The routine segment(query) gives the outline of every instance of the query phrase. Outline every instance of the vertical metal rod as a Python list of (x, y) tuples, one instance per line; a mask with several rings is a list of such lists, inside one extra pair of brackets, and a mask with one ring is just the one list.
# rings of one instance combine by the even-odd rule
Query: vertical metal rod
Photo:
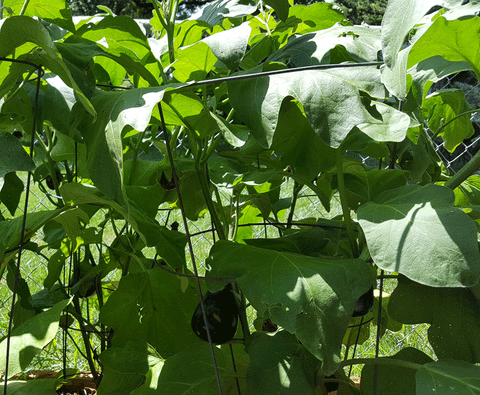
[[(16, 301), (16, 297), (20, 273), (20, 269), (25, 233), (29, 199), (31, 178), (31, 171), (28, 171), (24, 208), (18, 254), (15, 277), (10, 314), (7, 336), (6, 350), (5, 369), (4, 395), (7, 395), (9, 358), (11, 343), (11, 337), (13, 325), (14, 310)], [(41, 66), (36, 66), (38, 75), (37, 80), (35, 96), (32, 133), (30, 144), (30, 158), (33, 158), (34, 142), (35, 142), (39, 95), (41, 78), (43, 74), (43, 70)]]
[[(361, 318), (360, 323), (358, 327), (358, 331), (352, 355), (352, 360), (355, 356), (356, 350), (358, 344), (361, 328), (362, 330), (364, 316), (361, 316)], [(350, 365), (348, 377), (350, 378), (353, 366), (354, 365)], [(348, 356), (348, 351), (347, 353), (347, 358)]]
[(198, 272), (194, 253), (187, 221), (177, 175), (175, 169), (173, 158), (170, 145), (170, 138), (167, 130), (161, 105), (161, 101), (157, 105), (159, 111), (163, 132), (172, 173), (172, 177), (174, 181), (178, 199), (179, 206), (181, 211), (190, 254), (198, 292), (202, 314), (205, 324), (208, 341), (210, 348), (219, 395), (223, 395), (215, 354), (210, 331), (208, 324), (201, 287), (200, 280), (198, 276)]
[[(237, 372), (235, 360), (233, 348), (232, 344), (231, 343), (229, 344), (231, 355), (232, 363), (234, 372)], [(241, 395), (241, 391), (239, 382), (238, 377), (235, 377), (237, 389), (238, 395)]]
[[(380, 288), (378, 312), (377, 327), (376, 341), (375, 354), (375, 358), (379, 358), (379, 353), (380, 331), (381, 327), (382, 307), (382, 301), (384, 278), (384, 272), (385, 271), (381, 270), (380, 277)], [(378, 364), (374, 364), (374, 380), (373, 395), (376, 395), (377, 391), (378, 375)]]

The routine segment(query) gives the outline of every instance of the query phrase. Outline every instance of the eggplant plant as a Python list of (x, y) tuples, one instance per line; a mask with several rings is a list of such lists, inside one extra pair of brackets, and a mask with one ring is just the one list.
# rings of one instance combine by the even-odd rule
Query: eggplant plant
[[(148, 29), (103, 7), (98, 15), (75, 24), (65, 0), (4, 0), (0, 34), (0, 273), (15, 296), (8, 334), (0, 343), (0, 368), (7, 379), (28, 369), (34, 359), (60, 332), (78, 328), (82, 334), (81, 350), (102, 394), (320, 394), (338, 385), (338, 394), (480, 394), (480, 257), (478, 240), (480, 208), (479, 152), (457, 174), (450, 174), (433, 148), (433, 138), (442, 138), (449, 152), (475, 133), (469, 117), (476, 111), (467, 104), (462, 91), (445, 89), (430, 93), (431, 85), (449, 75), (468, 70), (480, 78), (479, 2), (390, 0), (380, 29), (353, 25), (330, 3), (295, 5), (286, 0), (255, 1), (213, 0), (185, 21), (176, 20), (177, 0), (152, 0), (155, 7)], [(389, 358), (349, 358), (348, 350), (376, 328), (377, 342), (386, 331), (417, 323), (429, 323), (428, 338), (436, 359), (415, 348), (405, 348)], [(19, 269), (25, 250), (49, 260), (41, 291), (34, 292)], [(206, 260), (199, 263), (190, 225), (206, 222), (213, 244)], [(54, 394), (63, 381), (44, 380), (29, 382), (5, 380), (4, 388)], [(319, 217), (302, 216), (298, 208), (303, 195), (312, 194), (326, 215)], [(48, 208), (29, 212), (27, 195), (34, 186), (48, 199)], [(363, 364), (360, 390), (346, 376), (351, 365)], [(396, 286), (390, 296), (382, 288), (385, 275), (393, 278)], [(160, 222), (159, 211), (167, 208), (179, 216)], [(98, 313), (87, 316), (82, 308), (90, 300)], [(359, 159), (367, 156), (376, 161), (373, 168)], [(266, 237), (253, 236), (258, 225)], [(428, 14), (437, 2), (445, 7)]]

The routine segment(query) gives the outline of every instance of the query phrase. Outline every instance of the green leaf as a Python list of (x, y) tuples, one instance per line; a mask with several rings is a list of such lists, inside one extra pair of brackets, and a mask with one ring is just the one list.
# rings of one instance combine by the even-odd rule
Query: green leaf
[(4, 177), (8, 173), (16, 171), (30, 171), (35, 169), (35, 164), (27, 153), (18, 139), (9, 133), (2, 133), (0, 136), (0, 177)]
[(225, 18), (237, 18), (246, 16), (251, 14), (257, 10), (257, 6), (254, 1), (246, 0), (216, 0), (207, 3), (196, 12), (190, 18), (194, 20), (198, 20), (206, 22), (212, 27), (221, 24)]
[[(359, 206), (367, 202), (372, 200), (381, 193), (388, 190), (398, 188), (407, 184), (407, 178), (404, 171), (396, 169), (384, 169), (380, 170), (374, 169), (367, 171), (362, 163), (352, 158), (345, 157), (343, 161), (343, 167), (346, 190), (347, 190), (347, 200), (350, 208), (356, 211)], [(335, 176), (332, 188), (338, 188), (337, 180)]]
[(298, 231), (283, 237), (263, 239), (261, 238), (244, 240), (246, 244), (257, 247), (269, 249), (277, 251), (296, 253), (309, 256), (314, 256), (319, 253), (328, 241), (325, 238), (325, 233), (323, 229), (315, 227), (310, 228)]
[(390, 297), (389, 308), (390, 315), (397, 321), (408, 324), (425, 323), (431, 324), (428, 330), (428, 338), (438, 358), (445, 358), (460, 359), (473, 363), (480, 362), (480, 308), (477, 298), (469, 289), (459, 288), (432, 288), (411, 281), (403, 277), (399, 277), (399, 284)]
[(347, 53), (351, 60), (358, 62), (377, 61), (377, 54), (380, 49), (380, 31), (364, 27), (344, 26), (338, 24), (328, 29), (324, 29), (316, 32), (293, 36), (284, 47), (277, 51), (266, 59), (271, 62), (284, 62), (289, 59), (296, 67), (335, 62), (331, 62), (333, 49), (342, 47)]
[(348, 326), (355, 305), (359, 297), (371, 287), (373, 281), (369, 265), (358, 259), (334, 260), (326, 258), (315, 258), (293, 253), (275, 251), (223, 241), (218, 241), (212, 248), (207, 262), (211, 269), (207, 275), (214, 277), (222, 277), (237, 278), (238, 284), (260, 316), (268, 316), (276, 323), (291, 333), (295, 334), (305, 347), (316, 357), (322, 360), (322, 372), (333, 373), (340, 363), (340, 352), (343, 336)]
[(114, 201), (101, 195), (97, 189), (93, 187), (74, 183), (68, 183), (61, 186), (60, 191), (66, 202), (73, 202), (78, 205), (86, 204), (89, 205), (110, 207), (123, 216), (138, 233), (147, 246), (155, 246), (159, 255), (169, 263), (172, 267), (183, 267), (185, 264), (185, 254), (186, 236), (182, 233), (169, 230), (161, 226), (153, 219), (147, 216), (144, 212), (137, 208), (134, 204), (130, 203), (126, 209)]
[[(50, 309), (34, 316), (17, 327), (12, 332), (10, 347), (9, 369), (8, 370), (10, 377), (25, 370), (33, 359), (48, 343), (54, 339), (58, 331), (60, 315), (69, 302), (69, 300), (63, 300)], [(7, 338), (0, 343), (0, 369), (5, 371), (6, 355), (6, 348)]]
[(344, 21), (345, 17), (338, 8), (334, 8), (334, 4), (325, 3), (315, 3), (307, 5), (296, 4), (290, 7), (287, 20), (283, 22), (279, 22), (273, 33), (284, 32), (282, 31), (294, 32), (297, 34), (301, 34), (331, 28), (335, 23)]
[(446, 361), (438, 361), (426, 364), (416, 372), (417, 386), (417, 395), (452, 394), (451, 395), (476, 395), (480, 394), (480, 367), (468, 363), (463, 361), (455, 360), (450, 360)]
[[(139, 388), (133, 391), (130, 395), (184, 395), (188, 394), (203, 395), (214, 395), (218, 394), (218, 388), (215, 377), (214, 365), (213, 365), (211, 352), (208, 344), (201, 342), (197, 342), (188, 348), (167, 359), (162, 363), (159, 362), (151, 368), (146, 377), (145, 383)], [(237, 389), (234, 377), (235, 373), (230, 368), (231, 362), (227, 361), (227, 357), (221, 349), (214, 347), (217, 368), (218, 368), (222, 389), (224, 394), (237, 394)], [(243, 387), (242, 394), (246, 391), (243, 384), (243, 380), (239, 379)]]
[[(402, 141), (406, 135), (405, 120), (409, 117), (402, 113), (397, 116), (395, 110), (380, 108), (382, 113), (378, 116), (383, 119), (374, 118), (363, 105), (358, 89), (347, 80), (341, 77), (319, 71), (304, 71), (300, 73), (291, 73), (287, 75), (277, 75), (228, 83), (230, 100), (235, 110), (249, 128), (257, 141), (263, 146), (270, 147), (274, 137), (274, 133), (277, 126), (280, 109), (285, 98), (293, 97), (302, 104), (306, 117), (315, 133), (328, 145), (333, 148), (337, 148), (355, 126), (361, 126), (363, 130), (373, 138), (378, 138), (382, 141)], [(392, 117), (397, 118), (393, 124), (389, 127)], [(346, 118), (345, 114), (351, 115)]]
[[(451, 121), (438, 135), (442, 137), (445, 142), (444, 146), (449, 152), (453, 152), (458, 145), (466, 138), (471, 137), (474, 133), (474, 129), (470, 119), (471, 115), (470, 111), (472, 109), (465, 100), (465, 96), (463, 91), (459, 89), (443, 89), (435, 92), (428, 96), (422, 105), (422, 113), (424, 118), (427, 119), (429, 129), (435, 134), (438, 132), (440, 127), (447, 122)], [(461, 114), (465, 114), (454, 120), (453, 119)]]
[(390, 0), (385, 11), (382, 21), (381, 37), (383, 57), (388, 68), (392, 69), (396, 64), (398, 55), (405, 41), (406, 35), (434, 4), (430, 1), (423, 1), (419, 2), (415, 0)]
[[(377, 394), (402, 395), (416, 395), (416, 385), (415, 376), (417, 372), (413, 369), (397, 366), (379, 364), (377, 367), (377, 379), (376, 388)], [(407, 347), (387, 359), (396, 359), (421, 364), (428, 364), (433, 360), (421, 351), (411, 347)], [(362, 371), (361, 378), (361, 387), (362, 393), (373, 393), (375, 369), (375, 365), (365, 365)]]
[(35, 51), (35, 59), (30, 59), (39, 62), (56, 74), (69, 86), (73, 88), (78, 96), (78, 100), (91, 115), (95, 117), (96, 114), (91, 104), (77, 85), (71, 74), (63, 61), (48, 32), (39, 21), (26, 16), (13, 16), (1, 21), (0, 30), (0, 57), (5, 57), (10, 54), (17, 48), (26, 43), (31, 42), (41, 47), (43, 51)]
[(174, 77), (181, 82), (204, 80), (209, 72), (213, 69), (217, 59), (210, 47), (204, 42), (202, 41), (178, 50), (176, 61), (173, 63), (174, 71)]
[(6, 0), (3, 5), (3, 7), (8, 7), (12, 9), (14, 15), (20, 15), (20, 12), (26, 3), (27, 6), (24, 11), (23, 16), (37, 17), (49, 22), (53, 23), (69, 31), (74, 31), (75, 29), (73, 22), (71, 13), (67, 3), (65, 0), (31, 0), (27, 3), (23, 0)]
[(299, 343), (296, 337), (286, 331), (281, 330), (275, 333), (255, 332), (249, 337), (246, 349), (251, 361), (247, 371), (247, 384), (251, 393), (262, 394), (294, 395), (298, 394), (313, 395), (315, 376), (319, 363), (317, 359), (310, 354), (306, 348)]
[(462, 211), (454, 207), (454, 194), (452, 190), (441, 186), (429, 184), (425, 186), (409, 185), (381, 193), (375, 200), (362, 206), (356, 211), (360, 225), (364, 231), (369, 251), (376, 265), (382, 269), (392, 272), (398, 272), (422, 284), (438, 287), (464, 287), (476, 284), (480, 278), (480, 255), (477, 242), (477, 232), (473, 221)]
[[(57, 395), (56, 386), (56, 379), (35, 379), (37, 380), (19, 381), (9, 381), (7, 386), (8, 390), (8, 395)], [(4, 384), (0, 384), (0, 391), (4, 391)]]
[(79, 28), (76, 35), (93, 42), (99, 42), (106, 52), (120, 56), (122, 53), (130, 55), (139, 60), (144, 58), (150, 51), (150, 49), (147, 38), (140, 27), (133, 18), (123, 15), (121, 16), (105, 16), (97, 23), (88, 22)]
[(480, 206), (480, 175), (474, 174), (461, 183), (458, 187), (454, 189), (455, 197), (455, 205), (458, 207), (472, 206), (475, 205)]
[(45, 277), (43, 285), (47, 288), (52, 288), (55, 283), (58, 280), (65, 263), (65, 257), (60, 249), (56, 251), (49, 257), (48, 264), (48, 275)]
[(440, 56), (449, 61), (465, 61), (469, 63), (475, 73), (478, 79), (480, 79), (480, 71), (478, 55), (480, 50), (480, 44), (478, 38), (480, 30), (480, 21), (478, 17), (449, 21), (443, 17), (439, 17), (435, 21), (425, 33), (415, 43), (410, 51), (408, 63), (408, 68), (423, 60), (435, 56)]
[(162, 100), (165, 90), (173, 86), (164, 86), (159, 88), (143, 88), (126, 91), (115, 91), (111, 92), (97, 91), (92, 98), (92, 103), (98, 112), (99, 116), (97, 121), (85, 119), (81, 126), (81, 131), (84, 138), (87, 150), (87, 165), (91, 179), (101, 192), (119, 203), (124, 204), (122, 173), (123, 165), (122, 133), (125, 127), (129, 126), (138, 131), (142, 131), (149, 125), (152, 112), (157, 103)]
[(401, 168), (408, 171), (411, 180), (422, 185), (436, 181), (439, 179), (441, 172), (441, 165), (442, 161), (436, 152), (432, 141), (425, 131), (423, 127), (418, 130), (417, 143), (411, 141), (410, 138), (406, 138), (402, 143), (398, 144), (397, 150), (398, 154), (398, 162)]
[(251, 31), (252, 30), (248, 23), (244, 23), (239, 26), (231, 28), (207, 37), (202, 41), (209, 46), (215, 56), (227, 66), (231, 70), (236, 70), (245, 55)]
[(280, 20), (285, 22), (288, 17), (289, 13), (289, 9), (290, 5), (288, 0), (266, 0), (265, 3), (266, 4), (274, 9), (277, 15)]
[[(24, 189), (24, 185), (21, 179), (17, 176), (15, 172), (5, 174), (3, 185), (0, 191), (0, 200), (7, 208), (12, 216), (14, 216), (20, 200), (21, 195)], [(0, 140), (0, 146), (2, 143)], [(0, 184), (2, 184), (1, 179)]]
[(103, 323), (114, 329), (115, 333), (111, 345), (123, 347), (129, 339), (141, 339), (152, 345), (164, 358), (173, 355), (196, 341), (197, 339), (190, 326), (191, 315), (198, 304), (198, 297), (195, 291), (189, 286), (183, 294), (181, 287), (181, 282), (177, 277), (158, 268), (154, 268), (143, 272), (131, 273), (122, 278), (117, 289), (109, 298), (100, 312), (100, 318)]
[(103, 367), (103, 377), (98, 389), (99, 393), (118, 394), (129, 394), (143, 383), (147, 374), (150, 369), (155, 370), (163, 366), (163, 360), (153, 348), (147, 343), (138, 339), (128, 341), (123, 347), (112, 347), (103, 352), (99, 357)]
[[(63, 58), (67, 60), (69, 68), (80, 74), (89, 72), (93, 57), (100, 57), (100, 59), (95, 59), (95, 66), (104, 68), (112, 83), (118, 82), (120, 85), (125, 77), (125, 69), (129, 75), (138, 74), (152, 86), (158, 86), (157, 78), (142, 64), (136, 53), (135, 53), (127, 47), (122, 47), (118, 48), (119, 44), (112, 44), (107, 47), (100, 44), (104, 41), (93, 42), (82, 37), (75, 36), (71, 36), (61, 43), (55, 43)], [(113, 65), (108, 61), (115, 61)]]
[[(273, 139), (271, 148), (281, 154), (282, 165), (285, 169), (289, 164), (294, 172), (294, 173), (310, 181), (314, 179), (320, 172), (331, 169), (335, 164), (335, 150), (325, 144), (315, 133), (297, 104), (289, 101), (284, 101), (279, 115), (278, 122)], [(329, 196), (324, 199), (329, 201)]]

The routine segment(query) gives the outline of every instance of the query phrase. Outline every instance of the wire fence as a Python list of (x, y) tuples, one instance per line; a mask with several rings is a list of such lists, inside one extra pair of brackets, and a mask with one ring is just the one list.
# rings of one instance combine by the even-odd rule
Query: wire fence
[[(404, 325), (401, 331), (395, 332), (387, 332), (380, 342), (380, 356), (391, 356), (406, 346), (416, 347), (434, 358), (434, 352), (428, 341), (427, 333), (429, 325)], [(434, 142), (434, 148), (448, 170), (453, 174), (465, 165), (478, 150), (480, 146), (480, 116), (474, 114), (471, 119), (474, 125), (475, 135), (461, 143), (453, 153), (446, 151), (442, 138), (437, 138)], [(25, 251), (22, 259), (21, 274), (28, 284), (32, 293), (40, 291), (43, 287), (42, 281), (48, 273), (48, 257)], [(189, 228), (192, 235), (192, 243), (198, 262), (203, 263), (213, 243), (212, 234), (204, 232), (211, 226), (208, 216), (201, 221), (189, 222)], [(480, 107), (480, 86), (475, 79), (475, 83), (468, 83), (469, 78), (460, 78), (454, 75), (446, 78), (434, 85), (433, 89), (462, 89), (465, 94), (466, 100), (473, 109)], [(58, 370), (62, 369), (63, 361), (61, 331), (57, 337), (36, 359), (31, 368)], [(299, 196), (298, 212), (294, 212), (297, 219), (308, 217), (325, 217), (325, 211), (316, 197), (311, 195), (308, 190), (304, 189)], [(4, 276), (0, 282), (0, 337), (6, 336), (12, 297)], [(75, 335), (69, 340), (67, 354), (67, 366), (81, 370), (89, 369), (86, 362), (77, 351), (75, 343), (80, 344), (81, 340), (76, 342)], [(28, 213), (53, 208), (45, 195), (33, 189), (29, 202)], [(168, 226), (175, 222), (182, 224), (179, 210), (170, 212), (165, 205), (164, 210), (160, 210), (157, 219), (160, 224)], [(375, 337), (372, 333), (368, 341), (357, 348), (354, 357), (364, 358), (375, 356)], [(253, 237), (276, 237), (273, 231), (260, 224), (253, 227)], [(341, 213), (339, 201), (327, 216), (331, 218)], [(40, 232), (33, 241), (41, 245), (43, 241), (43, 236)], [(82, 308), (95, 310), (95, 306), (87, 301)], [(386, 282), (386, 292), (393, 290), (394, 285)], [(353, 371), (353, 375), (359, 375), (361, 366), (357, 366)], [(282, 188), (287, 196), (291, 190), (288, 185)], [(2, 214), (8, 217), (8, 213), (4, 209)], [(370, 158), (364, 156), (363, 161), (367, 162)], [(19, 209), (15, 215), (19, 215), (23, 212)], [(179, 231), (183, 230), (180, 224)], [(201, 265), (200, 270), (204, 270)]]

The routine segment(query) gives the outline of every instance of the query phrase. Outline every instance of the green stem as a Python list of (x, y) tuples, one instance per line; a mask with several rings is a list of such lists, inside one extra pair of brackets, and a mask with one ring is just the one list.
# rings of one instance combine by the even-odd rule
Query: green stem
[(359, 252), (354, 230), (352, 220), (350, 216), (350, 210), (348, 206), (346, 189), (344, 177), (343, 166), (343, 151), (339, 149), (336, 150), (337, 156), (336, 165), (337, 169), (338, 191), (339, 191), (343, 216), (349, 240), (353, 255), (356, 259), (359, 255)]
[(25, 1), (19, 14), (21, 16), (25, 14), (26, 10), (26, 9), (28, 6), (30, 2), (30, 0), (25, 0)]
[(158, 1), (157, 0), (153, 0), (151, 1), (153, 5), (158, 18), (163, 28), (167, 31), (167, 25), (164, 18), (163, 17), (158, 5)]
[(466, 111), (454, 117), (445, 123), (440, 126), (439, 128), (432, 137), (432, 140), (436, 138), (442, 132), (444, 128), (457, 119), (466, 115), (467, 115), (478, 112), (480, 111), (480, 109), (476, 109), (472, 110)]
[(403, 360), (388, 358), (382, 357), (384, 358), (365, 358), (351, 359), (343, 361), (340, 365), (341, 367), (358, 364), (373, 365), (380, 365), (401, 367), (410, 369), (419, 370), (423, 365)]
[(213, 202), (210, 189), (209, 187), (209, 183), (206, 176), (205, 171), (199, 164), (196, 168), (196, 172), (199, 179), (201, 188), (209, 211), (213, 222), (216, 228), (217, 233), (220, 240), (226, 240), (225, 231), (224, 233), (224, 228), (216, 211)]
[(449, 188), (453, 190), (457, 187), (470, 176), (475, 172), (480, 169), (480, 151), (478, 151), (470, 160), (467, 164), (460, 169), (455, 175), (445, 182), (444, 186)]
[(219, 207), (223, 218), (224, 224), (224, 229), (228, 229), (229, 226), (229, 222), (225, 213), (225, 211), (222, 204), (221, 199), (220, 192), (219, 194), (218, 188), (215, 187), (214, 189), (215, 197), (216, 195), (217, 204)]
[(293, 194), (291, 207), (289, 213), (289, 215), (287, 221), (287, 229), (291, 228), (296, 204), (298, 197), (298, 195), (302, 188), (302, 185), (298, 183), (294, 180)]

